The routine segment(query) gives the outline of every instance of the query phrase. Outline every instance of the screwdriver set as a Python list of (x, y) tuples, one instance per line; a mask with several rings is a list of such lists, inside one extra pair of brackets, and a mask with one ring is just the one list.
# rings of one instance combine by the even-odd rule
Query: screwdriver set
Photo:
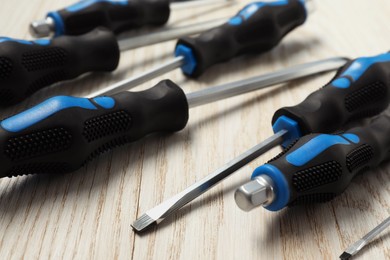
[[(56, 83), (71, 80), (75, 82), (84, 74), (99, 72), (110, 73), (118, 68), (124, 52), (168, 41), (176, 41), (171, 60), (81, 97), (72, 96), (66, 91), (57, 96), (46, 96), (45, 100), (0, 121), (0, 178), (24, 178), (28, 175), (59, 175), (79, 170), (109, 151), (157, 133), (175, 133), (183, 130), (191, 119), (190, 109), (251, 92), (283, 84), (282, 94), (289, 82), (301, 79), (310, 80), (316, 75), (326, 72), (334, 72), (334, 77), (323, 87), (316, 85), (302, 102), (294, 106), (276, 106), (272, 122), (274, 135), (262, 141), (186, 189), (144, 213), (137, 210), (137, 219), (131, 224), (134, 232), (141, 233), (158, 224), (233, 174), (273, 148), (281, 146), (283, 151), (265, 164), (256, 168), (246, 182), (235, 186), (234, 198), (237, 208), (248, 212), (261, 206), (270, 211), (279, 211), (287, 207), (326, 203), (343, 193), (358, 174), (377, 167), (390, 158), (390, 117), (383, 113), (390, 105), (390, 53), (351, 59), (343, 56), (334, 56), (290, 66), (268, 73), (259, 73), (254, 77), (244, 76), (239, 80), (217, 85), (194, 91), (187, 90), (185, 82), (174, 82), (164, 75), (178, 68), (188, 80), (202, 83), (202, 75), (216, 66), (234, 63), (238, 57), (245, 62), (252, 57), (271, 52), (292, 34), (299, 34), (298, 29), (310, 22), (310, 17), (315, 14), (312, 0), (280, 0), (252, 2), (239, 9), (234, 0), (197, 0), (178, 2), (162, 0), (82, 0), (67, 7), (47, 12), (46, 16), (30, 22), (29, 31), (34, 40), (0, 37), (0, 107), (16, 106), (39, 91), (44, 96), (48, 87), (56, 87)], [(227, 17), (180, 26), (169, 27), (171, 14), (203, 6), (233, 7), (237, 10)], [(129, 91), (160, 76), (167, 78), (143, 91)], [(125, 34), (141, 28), (152, 31), (131, 36)], [(364, 126), (358, 124), (367, 118), (371, 122)], [(356, 253), (356, 247), (348, 250), (348, 256)], [(249, 66), (236, 69), (244, 73)], [(321, 46), (314, 46), (315, 50), (321, 52)]]

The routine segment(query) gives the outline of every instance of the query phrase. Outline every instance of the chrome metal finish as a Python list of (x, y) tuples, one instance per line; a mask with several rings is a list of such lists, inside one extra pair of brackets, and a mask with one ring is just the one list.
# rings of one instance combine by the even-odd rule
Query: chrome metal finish
[(171, 10), (175, 10), (186, 9), (194, 7), (199, 7), (211, 5), (222, 5), (233, 4), (237, 3), (236, 1), (232, 0), (191, 0), (193, 1), (178, 2), (174, 2), (170, 4), (170, 6)]
[(259, 206), (266, 206), (272, 203), (275, 196), (273, 188), (274, 184), (271, 178), (265, 175), (259, 176), (254, 179), (246, 184), (238, 188), (235, 193), (235, 200), (238, 207), (243, 210), (247, 212)]
[(128, 90), (134, 87), (139, 85), (168, 72), (183, 65), (184, 63), (184, 57), (180, 56), (176, 58), (155, 68), (152, 70), (134, 77), (121, 81), (115, 84), (103, 89), (90, 94), (86, 98), (92, 98), (98, 96), (111, 95), (119, 92)]
[(390, 226), (390, 217), (389, 217), (381, 223), (368, 233), (362, 238), (353, 244), (349, 247), (343, 252), (342, 257), (343, 255), (345, 256), (341, 259), (346, 259), (356, 254), (364, 247), (370, 242), (378, 235), (389, 226)]
[(167, 41), (176, 39), (181, 37), (200, 33), (211, 29), (219, 26), (223, 24), (228, 21), (228, 18), (222, 18), (199, 23), (180, 27), (166, 27), (162, 29), (149, 33), (125, 39), (121, 39), (118, 41), (119, 45), (121, 51), (129, 50), (141, 47), (155, 44)]
[(48, 17), (42, 20), (33, 21), (30, 25), (29, 29), (30, 33), (33, 37), (38, 38), (46, 37), (50, 36), (54, 33), (55, 29), (55, 25), (54, 20), (50, 17)]
[(188, 103), (191, 108), (235, 96), (282, 83), (292, 80), (309, 76), (317, 73), (335, 70), (342, 66), (350, 60), (346, 58), (337, 57), (328, 59), (299, 65), (272, 73), (223, 85), (209, 88), (195, 92), (187, 94)]
[(239, 169), (255, 159), (272, 148), (282, 143), (283, 141), (283, 137), (287, 134), (287, 130), (282, 130), (234, 159), (213, 173), (204, 178), (168, 200), (148, 211), (133, 223), (133, 228), (137, 231), (142, 231), (153, 224), (157, 224), (164, 220), (167, 217), (201, 195), (221, 181)]

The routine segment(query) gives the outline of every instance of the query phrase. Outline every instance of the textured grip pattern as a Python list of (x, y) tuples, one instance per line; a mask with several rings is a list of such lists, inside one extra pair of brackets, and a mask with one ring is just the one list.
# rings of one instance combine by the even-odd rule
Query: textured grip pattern
[(125, 111), (118, 111), (109, 114), (100, 116), (86, 121), (84, 126), (83, 135), (89, 142), (111, 135), (121, 132), (125, 131), (130, 130), (132, 120), (130, 115)]
[[(14, 116), (3, 121), (0, 130), (0, 160), (2, 164), (0, 171), (0, 177), (30, 174), (48, 173), (53, 174), (73, 171), (78, 169), (90, 160), (102, 153), (120, 145), (137, 140), (152, 133), (159, 132), (171, 132), (178, 131), (184, 128), (188, 120), (188, 105), (184, 92), (171, 81), (162, 81), (156, 86), (148, 90), (140, 92), (125, 92), (109, 97), (101, 97), (90, 100), (80, 98), (60, 97), (51, 99), (20, 114)], [(33, 119), (24, 117), (31, 117), (32, 113), (35, 115)]]
[(24, 99), (40, 89), (63, 80), (67, 80), (75, 78), (87, 72), (102, 71), (108, 72), (116, 69), (119, 61), (119, 49), (117, 41), (115, 37), (111, 32), (102, 29), (98, 29), (85, 35), (77, 37), (59, 37), (51, 41), (43, 42), (31, 42), (12, 40), (4, 41), (0, 43), (0, 106), (5, 106), (12, 105)]
[(374, 154), (374, 152), (371, 146), (366, 144), (363, 144), (363, 145), (355, 149), (349, 153), (346, 157), (346, 165), (349, 171), (352, 172), (357, 169), (367, 164), (373, 158)]
[(16, 137), (8, 138), (4, 153), (10, 158), (14, 161), (22, 159), (26, 159), (45, 154), (54, 152), (61, 151), (68, 149), (71, 143), (72, 136), (66, 129), (62, 128), (55, 128), (51, 129), (34, 132), (30, 134), (21, 135)]
[(68, 57), (68, 54), (66, 50), (62, 48), (54, 47), (56, 48), (50, 48), (42, 50), (35, 51), (31, 51), (23, 54), (22, 59), (22, 63), (23, 67), (27, 69), (28, 72), (41, 70), (54, 67), (61, 67), (65, 65)]
[(368, 106), (377, 102), (380, 102), (387, 93), (387, 85), (383, 82), (377, 81), (364, 87), (356, 90), (352, 92), (345, 97), (345, 106), (348, 112), (353, 112), (363, 106)]
[(292, 178), (292, 182), (297, 191), (305, 191), (336, 181), (341, 177), (342, 173), (342, 166), (338, 162), (334, 161), (329, 161), (331, 162), (326, 162), (294, 173)]
[(9, 78), (12, 72), (13, 68), (12, 61), (9, 59), (4, 57), (0, 57), (0, 79), (5, 79)]

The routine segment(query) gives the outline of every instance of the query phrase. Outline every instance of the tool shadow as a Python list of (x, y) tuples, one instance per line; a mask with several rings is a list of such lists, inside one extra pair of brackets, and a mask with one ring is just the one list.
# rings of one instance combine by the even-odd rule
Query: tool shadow
[[(386, 216), (388, 207), (381, 202), (383, 208), (379, 209), (374, 207), (371, 201), (380, 198), (382, 193), (388, 190), (386, 182), (382, 182), (379, 188), (377, 184), (382, 177), (388, 175), (390, 167), (390, 162), (386, 162), (381, 164), (378, 168), (365, 172), (355, 177), (350, 186), (345, 192), (329, 202), (318, 204), (306, 205), (302, 205), (284, 209), (281, 212), (273, 213), (272, 219), (265, 219), (262, 224), (266, 227), (266, 235), (262, 236), (254, 237), (256, 243), (275, 247), (275, 244), (281, 244), (288, 248), (288, 244), (303, 245), (309, 245), (314, 243), (318, 248), (318, 253), (321, 254), (321, 249), (332, 247), (332, 240), (336, 239), (341, 242), (340, 248), (334, 248), (332, 258), (338, 257), (347, 247), (358, 240), (375, 226), (370, 226), (364, 231), (358, 228), (362, 223), (366, 223), (368, 218), (378, 218), (378, 212)], [(390, 233), (388, 231), (387, 234), (376, 238), (377, 241), (372, 243), (370, 248), (383, 239), (390, 237)], [(368, 191), (368, 196), (361, 196), (363, 190)], [(385, 218), (377, 220), (377, 225), (385, 219)], [(372, 187), (377, 187), (374, 193)], [(301, 255), (305, 254), (303, 249)], [(350, 236), (352, 231), (353, 237)], [(359, 214), (355, 214), (358, 210)], [(331, 238), (328, 234), (332, 234)]]
[[(273, 63), (278, 64), (291, 64), (289, 63), (302, 53), (307, 53), (310, 49), (317, 48), (322, 45), (321, 41), (317, 38), (311, 37), (304, 40), (288, 39), (269, 51), (261, 54), (243, 55), (233, 59), (230, 61), (215, 65), (210, 68), (200, 77), (195, 80), (206, 85), (211, 84), (220, 78), (229, 75), (240, 75), (249, 69), (253, 69), (263, 65), (268, 65)], [(301, 64), (303, 59), (299, 58)]]
[[(47, 174), (23, 176), (0, 180), (1, 189), (0, 194), (0, 218), (3, 222), (6, 218), (10, 219), (19, 214), (24, 214), (32, 208), (52, 205), (64, 203), (64, 199), (68, 197), (76, 197), (83, 201), (87, 201), (93, 191), (98, 190), (97, 192), (111, 184), (116, 182), (118, 178), (122, 178), (130, 172), (132, 173), (136, 171), (145, 164), (146, 165), (156, 158), (157, 154), (163, 150), (169, 152), (170, 149), (177, 149), (176, 145), (181, 145), (186, 133), (178, 133), (176, 134), (155, 134), (133, 143), (118, 147), (114, 150), (103, 154), (80, 169), (72, 173), (66, 174)], [(167, 139), (169, 139), (169, 145), (165, 144)], [(147, 153), (144, 149), (148, 149)]]
[[(203, 203), (190, 203), (179, 210), (171, 216), (167, 218), (160, 224), (156, 227), (152, 227), (144, 232), (138, 234), (143, 235), (148, 234), (157, 230), (163, 229), (169, 226), (174, 222), (178, 221), (186, 215), (195, 211), (199, 209), (204, 206), (206, 206), (208, 202), (213, 201), (223, 195), (219, 192), (215, 193), (212, 189), (210, 192), (206, 192), (202, 199)], [(269, 91), (251, 99), (245, 102), (224, 110), (225, 114), (233, 113), (241, 109), (254, 106), (255, 103), (261, 102), (278, 94), (282, 88), (290, 87), (292, 88), (297, 87), (309, 79), (300, 79), (293, 82), (282, 84)], [(220, 113), (216, 113), (193, 123), (188, 128), (196, 128), (200, 125), (206, 124), (207, 122), (217, 120)], [(234, 184), (224, 188), (224, 192), (234, 192), (234, 190), (246, 182), (247, 180), (243, 182)]]
[[(202, 119), (202, 121), (194, 122), (188, 126), (186, 130), (173, 134), (155, 134), (133, 143), (118, 148), (113, 151), (103, 154), (97, 159), (92, 161), (81, 169), (73, 173), (61, 175), (35, 175), (18, 177), (17, 182), (10, 181), (7, 186), (2, 188), (2, 192), (0, 192), (0, 214), (7, 215), (12, 217), (19, 213), (23, 213), (25, 209), (30, 208), (43, 203), (41, 197), (48, 201), (45, 203), (50, 203), (50, 196), (57, 197), (59, 190), (67, 196), (74, 194), (81, 197), (88, 197), (92, 188), (115, 181), (119, 174), (109, 169), (103, 174), (98, 174), (96, 168), (104, 166), (105, 167), (112, 165), (125, 165), (122, 167), (129, 167), (128, 172), (133, 171), (139, 160), (142, 153), (144, 164), (150, 163), (156, 156), (160, 149), (177, 149), (177, 146), (182, 144), (184, 140), (191, 139), (191, 129), (195, 129), (204, 122), (218, 119), (219, 114), (233, 113), (241, 109), (252, 106), (256, 103), (271, 97), (279, 92), (283, 85), (272, 90), (262, 94), (242, 104), (237, 105), (230, 108), (226, 111), (217, 112), (210, 117)], [(148, 147), (156, 147), (153, 152), (145, 153), (144, 150)], [(304, 79), (293, 82), (293, 86), (299, 85)], [(166, 140), (169, 139), (169, 144), (165, 145)], [(128, 154), (123, 158), (122, 154)], [(55, 193), (51, 187), (55, 187)], [(126, 162), (122, 162), (125, 158)], [(0, 184), (5, 182), (0, 181)]]

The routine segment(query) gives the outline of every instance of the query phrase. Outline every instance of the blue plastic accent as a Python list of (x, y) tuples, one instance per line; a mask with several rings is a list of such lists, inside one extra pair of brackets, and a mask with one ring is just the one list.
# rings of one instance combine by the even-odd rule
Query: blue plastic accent
[(33, 43), (33, 42), (25, 40), (14, 39), (6, 37), (0, 37), (0, 43), (5, 42), (15, 42), (27, 45), (32, 45)]
[(349, 88), (350, 84), (351, 84), (349, 79), (345, 78), (339, 78), (337, 79), (332, 82), (333, 86), (337, 87), (338, 88), (343, 88), (341, 89)]
[(347, 70), (343, 72), (340, 76), (331, 83), (334, 87), (339, 88), (349, 88), (353, 82), (357, 81), (371, 66), (377, 63), (381, 63), (388, 62), (390, 61), (390, 53), (386, 53), (384, 54), (383, 54), (371, 57), (364, 57), (356, 59), (348, 68)]
[(282, 144), (283, 147), (286, 147), (291, 143), (302, 136), (298, 123), (294, 120), (293, 120), (286, 116), (282, 116), (277, 119), (272, 127), (275, 134), (281, 130), (287, 130), (288, 132), (284, 139), (284, 141)]
[(345, 133), (347, 134), (343, 134), (342, 136), (347, 139), (351, 142), (357, 144), (360, 142), (360, 138), (355, 134)]
[[(337, 135), (332, 135), (322, 134), (312, 139), (296, 150), (292, 152), (286, 156), (286, 160), (291, 164), (295, 166), (300, 167), (306, 164), (312, 160), (320, 154), (329, 148), (335, 145), (351, 145), (352, 143), (358, 143), (359, 137), (353, 134), (345, 134), (344, 136), (348, 137), (348, 140), (344, 138)], [(349, 141), (350, 138), (353, 142)]]
[(234, 17), (230, 19), (228, 23), (231, 25), (236, 26), (240, 25), (243, 21), (247, 20), (254, 14), (263, 7), (266, 6), (279, 6), (286, 5), (288, 4), (288, 0), (278, 0), (280, 1), (268, 2), (258, 2), (252, 3), (246, 6)]
[(62, 18), (58, 12), (54, 11), (55, 12), (49, 12), (47, 15), (47, 17), (49, 17), (53, 19), (54, 20), (55, 28), (55, 37), (64, 35), (65, 31), (65, 28), (64, 23)]
[(33, 41), (22, 40), (16, 39), (5, 37), (0, 37), (0, 43), (5, 42), (16, 42), (21, 44), (30, 45), (36, 44), (41, 45), (48, 45), (52, 42), (50, 40), (46, 39), (41, 39)]
[(98, 97), (93, 99), (93, 101), (97, 103), (100, 106), (106, 109), (112, 109), (115, 105), (115, 100), (113, 98), (109, 97)]
[(29, 109), (21, 113), (2, 121), (0, 126), (7, 131), (16, 133), (24, 130), (63, 110), (76, 107), (86, 109), (92, 110), (96, 110), (98, 108), (89, 100), (84, 98), (80, 98), (65, 96), (57, 96), (49, 99), (36, 106)]
[(229, 24), (235, 26), (240, 25), (242, 22), (242, 18), (240, 17), (234, 17), (229, 20)]
[(193, 74), (195, 70), (197, 65), (197, 61), (193, 52), (192, 49), (182, 44), (180, 44), (176, 47), (175, 54), (176, 57), (181, 56), (185, 57), (184, 58), (184, 64), (181, 68), (184, 74), (188, 75), (192, 75)]
[(284, 176), (280, 170), (274, 166), (269, 164), (265, 164), (265, 165), (258, 167), (253, 173), (251, 178), (253, 179), (261, 175), (265, 175), (269, 177), (273, 180), (274, 184), (274, 190), (275, 198), (273, 202), (265, 208), (271, 211), (277, 211), (285, 207), (289, 203), (290, 193), (288, 183)]
[(128, 5), (128, 0), (83, 0), (79, 2), (70, 6), (67, 8), (65, 9), (69, 12), (76, 12), (86, 8), (96, 3), (105, 2), (105, 3), (109, 3), (115, 5), (124, 5), (122, 6)]
[(34, 43), (39, 45), (46, 46), (51, 44), (51, 40), (47, 39), (37, 39), (39, 40), (35, 40)]

